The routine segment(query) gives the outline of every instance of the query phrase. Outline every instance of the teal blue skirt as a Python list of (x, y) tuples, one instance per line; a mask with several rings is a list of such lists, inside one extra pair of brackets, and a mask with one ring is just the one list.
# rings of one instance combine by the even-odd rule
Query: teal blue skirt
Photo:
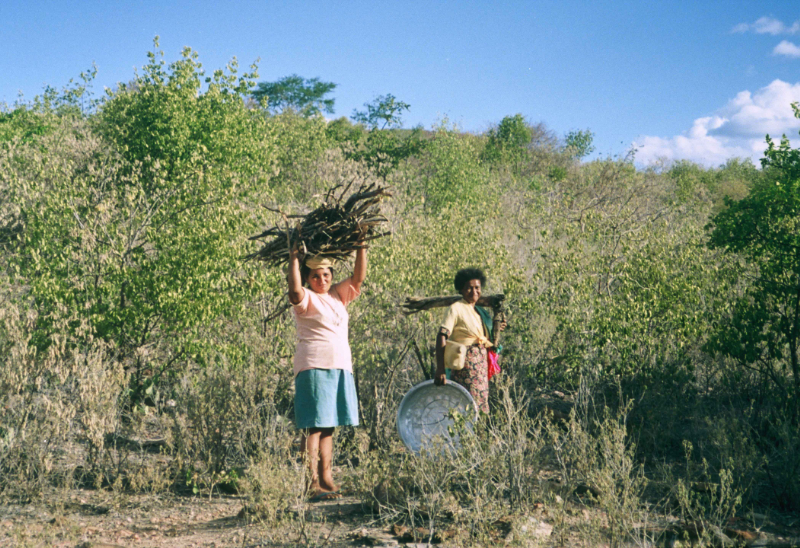
[(311, 369), (300, 372), (295, 378), (295, 393), (294, 406), (297, 429), (318, 428), (326, 428), (349, 425), (355, 426), (359, 424), (358, 419), (358, 402), (354, 379), (352, 373), (339, 369)]

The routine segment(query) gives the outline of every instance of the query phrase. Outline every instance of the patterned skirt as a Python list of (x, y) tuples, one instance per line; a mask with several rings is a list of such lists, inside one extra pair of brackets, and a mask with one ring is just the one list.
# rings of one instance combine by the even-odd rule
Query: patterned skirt
[(464, 368), (460, 370), (452, 370), (450, 378), (468, 390), (472, 396), (478, 409), (482, 412), (488, 414), (489, 412), (489, 405), (488, 401), (489, 393), (488, 364), (487, 351), (484, 347), (478, 345), (468, 346)]

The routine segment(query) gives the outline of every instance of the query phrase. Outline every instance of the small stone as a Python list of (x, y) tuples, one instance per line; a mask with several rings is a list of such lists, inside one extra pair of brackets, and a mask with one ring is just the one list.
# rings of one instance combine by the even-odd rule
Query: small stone
[(553, 531), (553, 526), (545, 522), (535, 519), (537, 518), (529, 517), (526, 523), (525, 523), (520, 526), (520, 531), (523, 536), (531, 537), (539, 539), (551, 536)]

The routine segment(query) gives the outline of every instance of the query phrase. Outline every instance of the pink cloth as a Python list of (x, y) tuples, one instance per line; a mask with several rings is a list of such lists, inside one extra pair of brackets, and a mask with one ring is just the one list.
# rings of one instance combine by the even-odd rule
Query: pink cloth
[(488, 379), (491, 379), (493, 376), (501, 371), (500, 367), (498, 363), (498, 355), (494, 349), (489, 349), (487, 353), (488, 367)]
[(352, 372), (352, 360), (348, 336), (348, 325), (349, 317), (346, 306), (360, 294), (349, 278), (332, 286), (327, 294), (319, 294), (306, 287), (302, 301), (293, 307), (296, 322), (298, 343), (294, 357), (294, 376), (307, 369), (340, 369)]

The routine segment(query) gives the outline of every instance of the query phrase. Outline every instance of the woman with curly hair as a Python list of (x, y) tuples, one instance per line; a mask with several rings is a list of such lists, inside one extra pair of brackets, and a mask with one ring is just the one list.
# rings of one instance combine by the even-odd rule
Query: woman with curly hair
[[(469, 390), (480, 412), (489, 413), (488, 395), (489, 391), (489, 371), (488, 350), (493, 348), (491, 317), (488, 313), (476, 305), (481, 296), (482, 290), (486, 283), (486, 277), (480, 269), (468, 268), (457, 271), (454, 281), (455, 288), (462, 295), (462, 299), (449, 307), (445, 319), (438, 332), (436, 340), (436, 357), (437, 369), (433, 379), (436, 385), (445, 385), (448, 377), (446, 370), (450, 370), (449, 378)], [(500, 322), (494, 328), (499, 332), (505, 328), (505, 322)]]

